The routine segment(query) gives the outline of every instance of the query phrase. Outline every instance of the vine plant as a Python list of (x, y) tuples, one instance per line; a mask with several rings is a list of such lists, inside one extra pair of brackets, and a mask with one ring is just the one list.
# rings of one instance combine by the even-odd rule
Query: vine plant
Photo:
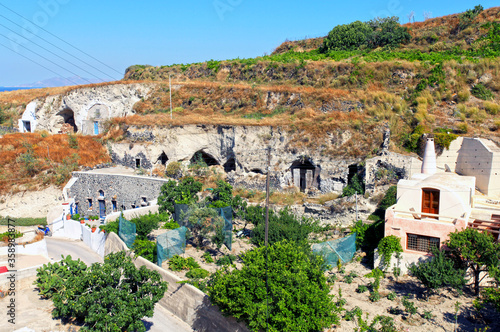
[(379, 242), (378, 247), (378, 251), (382, 258), (382, 266), (383, 270), (390, 266), (390, 261), (393, 253), (395, 253), (398, 260), (400, 259), (400, 255), (403, 251), (400, 240), (400, 238), (394, 235), (389, 236), (385, 237)]

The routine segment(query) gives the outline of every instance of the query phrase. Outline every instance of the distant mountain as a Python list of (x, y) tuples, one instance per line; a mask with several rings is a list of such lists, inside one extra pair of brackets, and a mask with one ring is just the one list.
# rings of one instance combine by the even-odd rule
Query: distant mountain
[(22, 84), (17, 87), (29, 88), (38, 87), (53, 87), (70, 86), (105, 82), (103, 80), (83, 78), (78, 76), (66, 78), (60, 77), (56, 77), (36, 82), (27, 84)]

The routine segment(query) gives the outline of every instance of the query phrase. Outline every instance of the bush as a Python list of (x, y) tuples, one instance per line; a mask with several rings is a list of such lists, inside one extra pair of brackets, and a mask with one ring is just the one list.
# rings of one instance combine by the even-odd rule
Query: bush
[(100, 225), (99, 228), (107, 233), (115, 232), (114, 233), (118, 234), (119, 230), (119, 219), (117, 219), (117, 220), (109, 222), (108, 223), (104, 225)]
[(143, 240), (147, 239), (148, 234), (152, 231), (159, 228), (159, 223), (164, 221), (168, 221), (170, 219), (170, 215), (168, 212), (160, 213), (154, 213), (154, 215), (150, 211), (147, 215), (143, 215), (132, 219), (129, 221), (136, 224), (136, 228), (137, 238)]
[(209, 276), (210, 272), (206, 270), (201, 268), (193, 268), (186, 273), (186, 277), (192, 279), (203, 279)]
[[(330, 289), (327, 285), (323, 270), (324, 263), (323, 258), (312, 254), (309, 247), (304, 247), (288, 241), (273, 243), (268, 248), (262, 247), (244, 253), (243, 268), (230, 270), (224, 269), (219, 270), (212, 276), (212, 283), (208, 288), (211, 301), (224, 313), (246, 322), (251, 330), (257, 331), (266, 329), (266, 317), (268, 317), (270, 331), (320, 331), (338, 322), (335, 306), (329, 293)], [(266, 249), (268, 253), (267, 283), (271, 292), (266, 293)], [(266, 306), (269, 302), (269, 310), (266, 316)]]
[(178, 223), (172, 220), (170, 221), (165, 222), (165, 223), (162, 227), (162, 229), (170, 229), (170, 230), (179, 228), (181, 226)]
[(391, 301), (394, 301), (397, 297), (395, 293), (396, 292), (391, 292), (387, 295), (387, 299)]
[(409, 268), (409, 272), (415, 277), (425, 286), (428, 291), (434, 291), (440, 288), (446, 287), (461, 288), (465, 285), (464, 271), (455, 269), (453, 260), (447, 258), (445, 252), (434, 248), (433, 253), (434, 257), (430, 261), (420, 262), (417, 264), (412, 264)]
[(196, 194), (202, 189), (202, 183), (197, 181), (192, 177), (184, 177), (177, 185), (176, 181), (170, 180), (161, 187), (160, 194), (158, 198), (159, 212), (161, 213), (167, 211), (173, 214), (175, 211), (175, 204), (182, 202), (188, 204), (196, 202), (197, 198)]
[(404, 251), (403, 250), (401, 244), (401, 239), (394, 235), (392, 235), (385, 237), (379, 242), (378, 247), (378, 251), (381, 256), (381, 263), (384, 270), (389, 266), (391, 258), (394, 253), (398, 254)]
[(184, 258), (178, 255), (175, 255), (169, 260), (168, 265), (169, 263), (169, 268), (173, 271), (189, 270), (195, 268), (200, 268), (199, 264), (192, 257)]
[(216, 261), (216, 265), (221, 266), (226, 266), (231, 265), (235, 262), (237, 258), (235, 255), (229, 254), (230, 255), (225, 255), (220, 258)]
[(372, 302), (378, 302), (380, 299), (380, 293), (377, 291), (372, 291), (369, 296), (369, 300)]
[(202, 255), (202, 259), (207, 263), (213, 263), (214, 261), (212, 256), (207, 252), (206, 252)]
[(497, 104), (492, 102), (485, 102), (484, 105), (483, 105), (487, 113), (491, 115), (496, 115), (499, 113), (500, 109), (500, 105)]
[(169, 163), (166, 168), (166, 175), (173, 178), (178, 178), (181, 174), (181, 165), (179, 162), (173, 161)]
[(167, 288), (167, 283), (163, 281), (158, 272), (149, 270), (143, 266), (139, 269), (135, 267), (130, 257), (126, 256), (125, 251), (107, 255), (103, 264), (95, 263), (88, 267), (82, 262), (73, 260), (67, 255), (61, 262), (47, 264), (37, 270), (37, 278), (35, 282), (42, 297), (52, 299), (54, 307), (51, 315), (55, 318), (64, 318), (84, 325), (81, 330), (92, 331), (146, 331), (144, 324), (141, 319), (145, 316), (152, 317), (154, 312), (154, 306), (163, 296)]
[[(299, 219), (291, 212), (289, 208), (286, 208), (276, 213), (270, 209), (269, 214), (269, 231), (268, 238), (269, 244), (271, 244), (285, 240), (293, 241), (299, 243), (307, 241), (309, 235), (313, 230), (316, 223), (312, 220), (304, 217)], [(265, 237), (265, 209), (258, 207), (250, 210), (249, 215), (245, 213), (245, 219), (254, 223), (255, 227), (253, 231), (252, 243), (259, 246), (264, 245)]]
[(486, 87), (482, 84), (476, 84), (476, 85), (472, 87), (471, 92), (474, 96), (480, 99), (487, 100), (493, 100), (494, 96), (492, 92)]
[(155, 242), (147, 240), (142, 240), (138, 238), (137, 237), (133, 244), (132, 249), (134, 252), (136, 256), (140, 256), (154, 263), (158, 262), (157, 261), (157, 247)]
[(348, 185), (343, 189), (342, 197), (349, 197), (358, 193), (359, 195), (363, 195), (364, 193), (364, 182), (360, 175), (357, 172), (349, 181)]
[(363, 293), (367, 291), (368, 291), (368, 287), (365, 285), (359, 285), (356, 290), (357, 293)]

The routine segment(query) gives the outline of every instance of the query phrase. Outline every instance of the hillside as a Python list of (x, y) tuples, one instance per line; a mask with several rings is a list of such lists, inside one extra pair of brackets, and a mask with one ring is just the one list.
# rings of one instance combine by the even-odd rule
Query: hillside
[(374, 127), (386, 124), (393, 134), (394, 149), (414, 149), (409, 134), (438, 131), (466, 135), (487, 136), (498, 141), (500, 123), (495, 117), (499, 109), (500, 29), (500, 6), (482, 11), (471, 10), (467, 12), (404, 25), (412, 38), (405, 44), (371, 48), (364, 46), (347, 50), (338, 49), (325, 52), (320, 51), (324, 38), (284, 43), (271, 55), (252, 59), (241, 59), (193, 64), (156, 67), (137, 65), (128, 68), (124, 79), (157, 81), (161, 85), (151, 98), (137, 104), (136, 109), (141, 116), (116, 121), (131, 124), (171, 124), (170, 117), (160, 115), (169, 109), (168, 85), (163, 85), (171, 74), (175, 83), (172, 96), (175, 109), (174, 123), (211, 123), (282, 126), (302, 131), (301, 135), (312, 135), (313, 141), (323, 137), (335, 127), (356, 133), (355, 153), (369, 154), (373, 145), (363, 145), (361, 137), (369, 138)]
[[(500, 143), (500, 121), (497, 117), (500, 107), (500, 7), (483, 10), (477, 7), (466, 12), (404, 25), (394, 24), (387, 34), (383, 27), (385, 23), (394, 23), (390, 18), (362, 23), (370, 28), (370, 42), (353, 46), (325, 49), (327, 37), (283, 43), (271, 55), (249, 59), (241, 59), (156, 67), (139, 65), (129, 67), (122, 81), (84, 86), (12, 91), (0, 93), (0, 126), (15, 127), (27, 104), (34, 99), (59, 101), (76, 90), (88, 88), (97, 89), (116, 84), (144, 83), (153, 88), (149, 95), (136, 103), (133, 110), (136, 115), (113, 119), (107, 125), (101, 140), (93, 140), (98, 144), (129, 140), (130, 129), (178, 126), (189, 124), (277, 127), (288, 135), (287, 151), (323, 156), (355, 158), (359, 161), (378, 153), (387, 127), (391, 133), (390, 151), (406, 154), (418, 151), (418, 141), (422, 133), (433, 133), (439, 148), (443, 149), (457, 135), (486, 137)], [(170, 93), (168, 83), (169, 74), (173, 80), (172, 91), (173, 117), (170, 116)], [(9, 153), (14, 160), (28, 150), (20, 145), (18, 154)], [(1, 142), (2, 151), (11, 151), (10, 143)], [(350, 25), (335, 27), (330, 34), (342, 28), (354, 26), (355, 22)], [(399, 43), (380, 44), (383, 39)], [(104, 157), (91, 165), (107, 161)], [(19, 161), (4, 161), (19, 166)], [(401, 39), (394, 31), (404, 32)], [(45, 163), (41, 155), (39, 162)]]

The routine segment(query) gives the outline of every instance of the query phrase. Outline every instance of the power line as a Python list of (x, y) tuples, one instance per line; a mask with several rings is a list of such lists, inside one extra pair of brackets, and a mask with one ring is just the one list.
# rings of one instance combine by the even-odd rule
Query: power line
[[(80, 77), (79, 75), (64, 67), (58, 64), (44, 56), (33, 51), (22, 45), (19, 45), (22, 47), (32, 53), (36, 55), (53, 64), (61, 69), (62, 69), (74, 75), (75, 76)], [(94, 84), (92, 82), (84, 78), (81, 78), (86, 81), (90, 84)], [(0, 36), (2, 36), (8, 39), (8, 37), (0, 33)], [(15, 53), (19, 54), (18, 52)], [(75, 84), (78, 85), (80, 84)]]
[[(62, 75), (52, 70), (36, 61), (18, 52), (13, 50), (7, 46), (3, 45), (5, 44), (0, 43), (0, 46), (2, 46), (15, 53), (22, 57), (23, 57), (32, 62), (49, 71), (57, 75), (58, 76), (62, 76)], [(79, 85), (79, 83), (77, 83), (69, 79), (67, 80), (76, 85)]]
[(102, 62), (96, 58), (82, 50), (73, 45), (57, 36), (53, 34), (34, 22), (32, 22), (20, 14), (0, 3), (0, 7), (1, 6), (30, 23), (36, 26), (50, 35), (64, 43), (75, 49), (80, 52), (96, 61), (122, 76), (124, 74), (120, 72), (106, 64)]
[[(99, 80), (103, 80), (90, 72), (76, 64), (64, 58), (48, 49), (41, 45), (22, 36), (6, 26), (0, 23), (0, 26), (2, 26), (12, 32), (23, 38), (29, 42), (30, 42), (41, 48), (46, 51), (52, 54), (65, 61), (83, 71), (90, 75)], [(7, 36), (0, 34), (6, 38), (8, 38)], [(0, 15), (0, 16), (4, 17), (1, 14)]]

